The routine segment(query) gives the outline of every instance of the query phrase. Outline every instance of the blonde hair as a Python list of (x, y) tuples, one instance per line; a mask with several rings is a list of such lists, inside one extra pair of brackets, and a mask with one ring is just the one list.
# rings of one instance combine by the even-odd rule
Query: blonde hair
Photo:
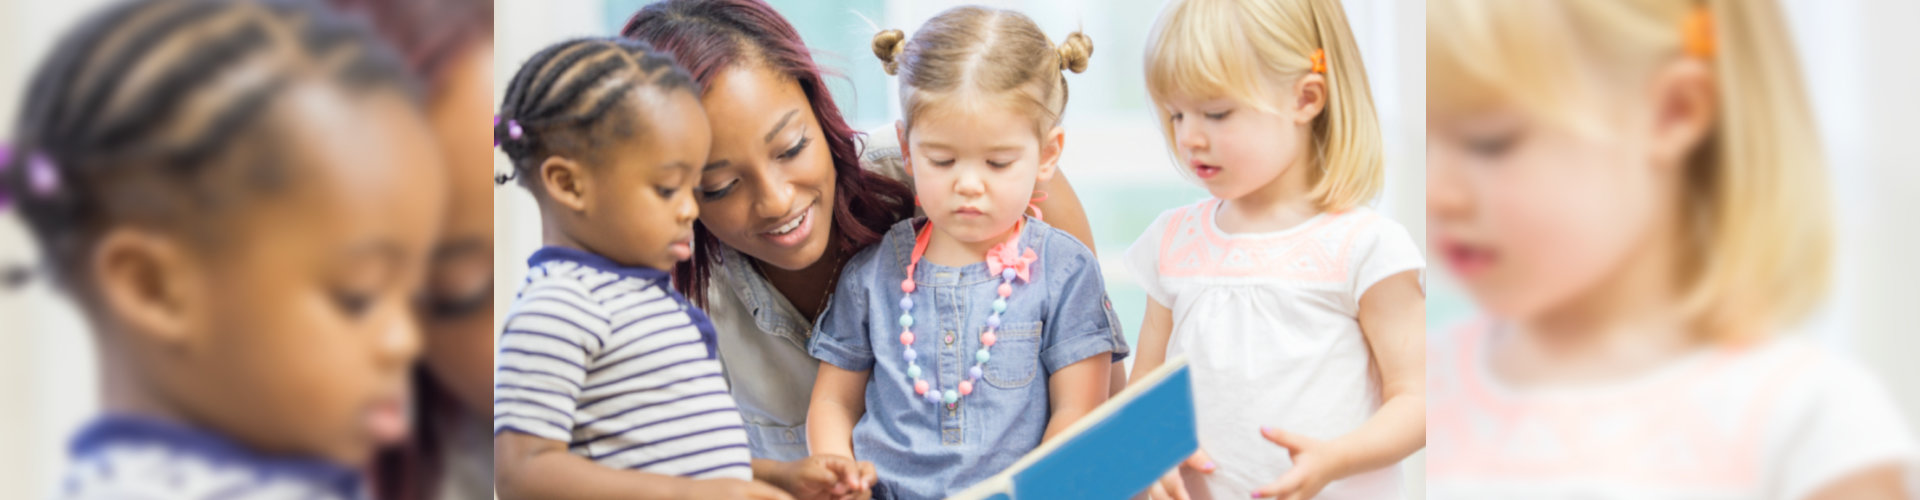
[(1063, 71), (1084, 72), (1093, 50), (1091, 39), (1076, 30), (1056, 47), (1031, 19), (1017, 12), (973, 6), (962, 6), (943, 11), (925, 23), (910, 41), (900, 30), (885, 30), (875, 35), (871, 47), (889, 75), (899, 75), (904, 122), (910, 131), (914, 119), (943, 104), (966, 98), (1007, 99), (1029, 113), (1034, 119), (1038, 136), (1059, 125), (1068, 95)]
[(1322, 210), (1338, 212), (1366, 203), (1377, 195), (1384, 182), (1381, 132), (1361, 59), (1339, 0), (1174, 0), (1163, 10), (1149, 35), (1145, 59), (1146, 82), (1169, 147), (1177, 150), (1170, 114), (1163, 104), (1174, 96), (1215, 97), (1228, 98), (1266, 112), (1276, 112), (1285, 104), (1278, 102), (1276, 89), (1314, 71), (1311, 53), (1323, 49), (1328, 106), (1312, 123), (1311, 143), (1317, 168), (1310, 172), (1311, 195)]
[(1701, 9), (1710, 21), (1712, 53), (1693, 55), (1710, 58), (1718, 98), (1716, 124), (1686, 165), (1683, 222), (1691, 240), (1682, 261), (1685, 312), (1710, 340), (1734, 341), (1799, 320), (1817, 304), (1829, 280), (1832, 237), (1825, 179), (1798, 66), (1777, 6), (1770, 0), (1567, 0), (1552, 2), (1493, 0), (1456, 0), (1429, 4), (1428, 25), (1448, 28), (1428, 30), (1429, 100), (1441, 108), (1504, 100), (1577, 129), (1593, 127), (1593, 116), (1565, 103), (1603, 93), (1602, 87), (1637, 88), (1661, 65), (1688, 55), (1684, 23)]

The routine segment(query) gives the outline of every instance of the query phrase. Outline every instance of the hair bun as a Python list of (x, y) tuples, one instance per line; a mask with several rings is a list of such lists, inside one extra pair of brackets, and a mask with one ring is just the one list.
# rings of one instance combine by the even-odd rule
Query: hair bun
[(897, 75), (898, 63), (897, 59), (904, 50), (905, 35), (901, 30), (889, 29), (880, 32), (875, 35), (872, 42), (872, 49), (874, 53), (883, 63), (884, 70), (889, 75)]
[(1085, 71), (1094, 48), (1090, 38), (1080, 32), (1076, 31), (1067, 36), (1056, 48), (1060, 57), (1060, 69), (1064, 71), (1071, 71), (1075, 73), (1081, 73)]

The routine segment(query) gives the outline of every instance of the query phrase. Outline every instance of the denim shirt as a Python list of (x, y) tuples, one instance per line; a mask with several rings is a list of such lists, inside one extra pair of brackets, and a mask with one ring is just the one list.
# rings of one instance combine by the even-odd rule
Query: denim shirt
[(800, 314), (750, 263), (746, 256), (723, 247), (720, 260), (711, 275), (707, 293), (707, 312), (716, 326), (722, 369), (747, 430), (751, 456), (788, 462), (809, 456), (804, 423), (819, 362), (807, 353), (806, 343), (813, 330), (813, 321)]
[[(752, 266), (748, 257), (724, 246), (718, 263), (711, 271), (705, 311), (716, 326), (723, 369), (747, 430), (752, 457), (789, 461), (809, 456), (804, 423), (819, 362), (808, 353), (808, 340), (814, 335), (816, 319), (805, 317)], [(861, 163), (864, 169), (909, 184), (913, 181), (902, 166), (899, 148), (885, 142), (895, 136), (890, 127), (882, 134), (871, 135)], [(1116, 318), (1110, 318), (1115, 349), (1112, 361), (1119, 363), (1130, 352)]]
[[(921, 219), (900, 222), (881, 241), (849, 260), (835, 295), (809, 345), (811, 354), (823, 361), (851, 371), (872, 371), (865, 391), (866, 411), (851, 433), (855, 458), (875, 463), (880, 481), (876, 498), (941, 498), (990, 477), (1039, 445), (1050, 415), (1049, 375), (1076, 362), (1121, 350), (1118, 331), (1094, 254), (1070, 235), (1029, 217), (1019, 243), (1039, 256), (1030, 266), (1030, 281), (1016, 281), (981, 381), (952, 408), (916, 397), (900, 345), (901, 284)], [(914, 344), (923, 376), (935, 390), (953, 389), (971, 367), (1001, 282), (984, 262), (951, 268), (922, 260), (915, 271), (913, 300)]]

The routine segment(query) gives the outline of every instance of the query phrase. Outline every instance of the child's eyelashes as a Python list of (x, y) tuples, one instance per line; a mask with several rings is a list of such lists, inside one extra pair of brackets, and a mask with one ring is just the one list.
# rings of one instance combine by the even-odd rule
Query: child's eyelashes
[(1465, 137), (1463, 141), (1468, 152), (1476, 156), (1491, 158), (1498, 158), (1508, 154), (1519, 141), (1520, 133), (1503, 133), (1494, 135)]
[(374, 307), (381, 296), (400, 284), (404, 260), (397, 247), (389, 243), (378, 242), (350, 251), (350, 255), (337, 274), (326, 285), (331, 299), (341, 312), (354, 319), (361, 319)]
[[(928, 163), (933, 166), (944, 168), (953, 166), (957, 163), (957, 159), (935, 159), (929, 158)], [(1010, 167), (1015, 162), (1011, 161), (1000, 161), (986, 160), (985, 163), (995, 169), (1002, 169)]]
[[(1209, 121), (1221, 121), (1226, 119), (1235, 110), (1230, 109), (1212, 113), (1202, 113), (1202, 116)], [(1174, 111), (1169, 114), (1170, 120), (1176, 123), (1183, 121), (1185, 113)]]
[(672, 198), (674, 194), (679, 190), (675, 187), (666, 187), (656, 186), (656, 191), (659, 196), (663, 198)]
[(344, 290), (332, 292), (334, 303), (340, 310), (349, 316), (356, 319), (364, 317), (371, 309), (375, 294)]

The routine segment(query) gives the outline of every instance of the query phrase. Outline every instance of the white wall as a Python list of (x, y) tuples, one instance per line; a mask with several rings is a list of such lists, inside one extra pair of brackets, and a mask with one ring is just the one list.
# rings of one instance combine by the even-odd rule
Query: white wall
[[(43, 281), (21, 291), (0, 291), (0, 409), (0, 468), (0, 498), (45, 498), (53, 493), (64, 459), (67, 440), (80, 423), (97, 409), (97, 379), (90, 337), (79, 314)], [(52, 48), (58, 36), (83, 15), (109, 2), (98, 0), (70, 0), (55, 2), (0, 0), (0, 138), (9, 138), (32, 70)], [(0, 213), (0, 265), (25, 263), (37, 258), (24, 226), (12, 214)]]

